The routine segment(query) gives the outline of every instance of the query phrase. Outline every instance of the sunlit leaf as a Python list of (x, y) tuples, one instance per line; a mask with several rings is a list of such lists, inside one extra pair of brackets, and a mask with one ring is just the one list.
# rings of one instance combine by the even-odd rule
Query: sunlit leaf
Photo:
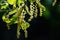
[(10, 20), (6, 17), (5, 13), (2, 17), (3, 21), (7, 23), (10, 23)]
[(1, 9), (6, 9), (8, 7), (8, 3), (4, 4), (6, 5), (1, 5)]
[(16, 8), (15, 10), (10, 11), (8, 15), (11, 15), (17, 12)]
[(20, 4), (24, 3), (25, 0), (18, 0), (17, 4), (18, 4), (19, 7), (20, 5)]
[(28, 29), (27, 28), (31, 25), (27, 22), (21, 24), (22, 30)]
[(16, 0), (7, 0), (7, 1), (9, 4), (14, 6), (15, 8), (16, 6)]

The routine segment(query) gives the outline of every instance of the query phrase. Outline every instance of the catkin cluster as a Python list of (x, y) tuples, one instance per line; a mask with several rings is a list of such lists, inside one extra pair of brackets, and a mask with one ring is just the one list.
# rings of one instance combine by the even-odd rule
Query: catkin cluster
[[(4, 15), (2, 16), (3, 21), (7, 23), (7, 27), (8, 27), (8, 29), (10, 29), (10, 25), (17, 24), (17, 38), (19, 38), (20, 35), (22, 34), (20, 33), (21, 29), (24, 31), (24, 34), (25, 34), (25, 38), (27, 38), (28, 36), (27, 28), (29, 28), (30, 25), (29, 22), (34, 18), (37, 18), (38, 14), (39, 14), (39, 16), (42, 16), (43, 13), (47, 9), (41, 4), (40, 0), (19, 0), (17, 1), (17, 0), (14, 0), (12, 1), (12, 0), (8, 0), (6, 1), (6, 4), (3, 5), (3, 6), (1, 6), (1, 8), (2, 10), (6, 10), (6, 7), (7, 9), (10, 9), (5, 12)], [(29, 15), (29, 18), (27, 19), (27, 21), (25, 20), (27, 14)], [(9, 8), (9, 5), (12, 5), (13, 6), (12, 9)], [(53, 5), (55, 5), (56, 2), (56, 0), (54, 1)], [(29, 2), (28, 5), (26, 3)], [(38, 11), (40, 11), (38, 12)], [(39, 13), (40, 12), (40, 13)], [(28, 16), (27, 16), (28, 17)]]

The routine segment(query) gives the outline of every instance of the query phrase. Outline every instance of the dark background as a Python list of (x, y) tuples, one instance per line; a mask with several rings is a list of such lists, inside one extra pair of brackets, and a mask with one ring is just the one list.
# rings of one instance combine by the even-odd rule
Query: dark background
[[(30, 24), (31, 24), (30, 28), (26, 29), (28, 30), (28, 38), (26, 39), (24, 38), (24, 34), (23, 33), (25, 32), (21, 31), (21, 36), (19, 40), (58, 40), (60, 37), (60, 11), (56, 11), (59, 10), (60, 10), (60, 7), (58, 6), (60, 3), (60, 1), (58, 0), (57, 1), (56, 5), (54, 7), (51, 5), (52, 1), (53, 0), (45, 0), (41, 1), (44, 6), (45, 4), (46, 8), (48, 8), (51, 14), (48, 19), (48, 15), (47, 17), (41, 16), (43, 17), (39, 17), (39, 16), (31, 21)], [(3, 23), (2, 16), (4, 14), (0, 13), (0, 40), (17, 40), (16, 36), (16, 32), (17, 26), (15, 25), (11, 26), (11, 29), (9, 30), (7, 29), (6, 24), (4, 21)]]

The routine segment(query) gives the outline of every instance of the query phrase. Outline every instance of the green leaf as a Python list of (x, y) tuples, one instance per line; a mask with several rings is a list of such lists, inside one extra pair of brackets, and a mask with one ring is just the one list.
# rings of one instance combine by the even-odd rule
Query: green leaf
[(16, 0), (7, 0), (7, 2), (11, 5), (13, 5), (13, 7), (16, 7)]
[(4, 4), (6, 5), (1, 5), (1, 9), (6, 9), (8, 7), (8, 3)]
[(3, 21), (7, 23), (8, 23), (12, 22), (7, 18), (5, 14), (2, 16)]
[(21, 24), (22, 31), (23, 30), (24, 30), (28, 28), (29, 28), (30, 24), (27, 22), (25, 22)]
[(18, 4), (19, 7), (22, 2), (23, 4), (25, 0), (18, 0), (17, 4)]
[(8, 3), (12, 5), (17, 1), (15, 0), (7, 0)]
[(12, 22), (9, 23), (10, 25), (15, 24), (18, 22), (17, 17), (16, 15), (13, 15), (10, 20)]
[(28, 0), (31, 2), (35, 2), (37, 0)]
[(26, 23), (26, 27), (29, 28), (30, 25), (27, 21)]
[(51, 14), (49, 10), (48, 9), (47, 7), (46, 9), (43, 13), (43, 16), (47, 19), (51, 17)]
[(8, 15), (11, 15), (17, 12), (17, 9), (10, 11)]
[(10, 22), (9, 25), (16, 24), (17, 22), (17, 18), (16, 14), (17, 10), (16, 9), (14, 10), (9, 12), (8, 15), (8, 16), (12, 15), (10, 19), (9, 17)]

